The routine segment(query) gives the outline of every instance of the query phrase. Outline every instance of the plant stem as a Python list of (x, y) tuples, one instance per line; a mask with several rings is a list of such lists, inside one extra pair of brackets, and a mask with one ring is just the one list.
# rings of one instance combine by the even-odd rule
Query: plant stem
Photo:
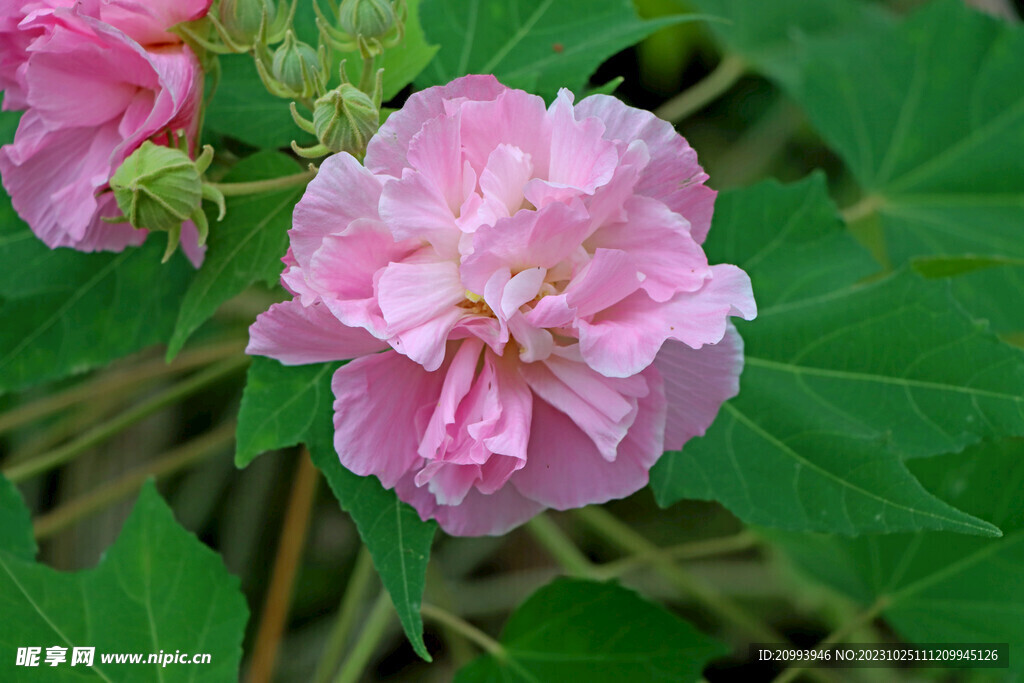
[(757, 539), (755, 535), (746, 530), (731, 536), (682, 544), (671, 548), (660, 549), (655, 553), (634, 555), (607, 563), (595, 568), (594, 576), (604, 579), (615, 578), (645, 565), (654, 563), (658, 556), (676, 560), (690, 560), (747, 550), (757, 545)]
[(307, 534), (316, 492), (319, 471), (315, 468), (307, 451), (304, 447), (301, 451), (283, 524), (259, 627), (254, 644), (248, 679), (250, 683), (265, 683), (271, 680), (293, 593), (294, 584)]
[(191, 465), (204, 458), (223, 452), (224, 448), (233, 441), (236, 424), (231, 421), (158, 457), (145, 466), (133, 470), (89, 493), (60, 506), (35, 520), (33, 526), (35, 537), (42, 540), (134, 492), (150, 477), (162, 477)]
[(359, 90), (369, 95), (374, 76), (376, 61), (376, 56), (372, 56), (367, 59), (364, 55), (359, 85)]
[(552, 520), (542, 513), (536, 516), (528, 522), (527, 528), (530, 533), (569, 574), (577, 576), (591, 576), (595, 569), (593, 565)]
[[(887, 596), (880, 596), (864, 611), (837, 629), (831, 634), (816, 645), (814, 649), (822, 649), (844, 641), (854, 632), (871, 622), (881, 614), (889, 606), (889, 600)], [(807, 663), (798, 663), (788, 667), (773, 679), (772, 683), (787, 683), (795, 678), (802, 672), (807, 669)]]
[(485, 633), (459, 617), (453, 614), (428, 603), (423, 603), (421, 607), (421, 613), (424, 618), (445, 626), (459, 633), (488, 653), (500, 658), (506, 657), (506, 652), (503, 646)]
[(90, 430), (80, 437), (63, 446), (38, 457), (13, 465), (4, 471), (4, 476), (15, 483), (57, 467), (110, 438), (152, 414), (206, 388), (217, 381), (247, 365), (250, 359), (245, 356), (238, 356), (221, 362), (182, 381), (111, 420)]
[(601, 536), (624, 551), (639, 555), (649, 556), (655, 569), (680, 590), (698, 600), (717, 616), (750, 636), (757, 642), (784, 642), (782, 636), (760, 622), (730, 600), (722, 595), (713, 587), (677, 566), (652, 543), (602, 508), (591, 506), (576, 510), (577, 516)]
[(218, 190), (225, 196), (238, 196), (283, 190), (306, 184), (316, 176), (316, 170), (309, 170), (298, 173), (264, 180), (244, 182), (222, 183), (205, 183), (206, 185)]
[(358, 639), (336, 678), (334, 683), (356, 683), (372, 656), (385, 632), (394, 614), (394, 610), (386, 590), (381, 590), (379, 595), (361, 631)]
[(746, 71), (746, 63), (737, 55), (729, 55), (724, 57), (715, 69), (703, 79), (658, 107), (654, 112), (656, 116), (672, 123), (678, 123), (716, 99), (730, 89)]
[(851, 224), (856, 222), (871, 215), (884, 206), (885, 203), (882, 197), (875, 195), (866, 195), (861, 200), (854, 204), (841, 210), (842, 217), (847, 224)]
[(328, 683), (340, 663), (353, 626), (355, 622), (365, 594), (374, 579), (372, 559), (365, 545), (360, 548), (351, 573), (339, 609), (338, 617), (329, 635), (314, 676), (315, 683)]
[(232, 341), (184, 352), (168, 365), (162, 358), (105, 374), (60, 392), (23, 405), (0, 416), (0, 429), (1, 433), (67, 408), (77, 403), (92, 399), (99, 395), (117, 393), (128, 386), (174, 374), (240, 353), (244, 350), (244, 343)]

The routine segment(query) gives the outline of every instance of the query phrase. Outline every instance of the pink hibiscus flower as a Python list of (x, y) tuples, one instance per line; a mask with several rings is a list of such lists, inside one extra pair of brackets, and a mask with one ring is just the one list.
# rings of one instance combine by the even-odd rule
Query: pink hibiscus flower
[[(69, 246), (84, 251), (117, 250), (144, 241), (147, 232), (124, 224), (108, 224), (100, 218), (121, 215), (112, 194), (97, 195), (124, 160), (147, 139), (166, 144), (168, 131), (183, 129), (194, 140), (204, 76), (192, 51), (166, 29), (179, 22), (203, 16), (212, 0), (167, 0), (149, 3), (131, 0), (29, 0), (0, 0), (0, 84), (4, 89), (4, 109), (25, 109), (14, 142), (0, 149), (0, 175), (18, 213), (49, 247)], [(195, 264), (203, 257), (194, 226), (187, 222), (182, 245)]]
[(566, 509), (626, 496), (647, 484), (649, 469), (666, 449), (678, 449), (690, 438), (704, 433), (723, 402), (737, 393), (743, 345), (727, 318), (757, 314), (749, 280), (735, 265), (709, 265), (701, 246), (710, 226), (714, 198), (694, 152), (669, 124), (607, 96), (590, 96), (576, 105), (565, 90), (548, 109), (540, 98), (504, 87), (491, 76), (469, 76), (416, 94), (386, 122), (369, 144), (364, 167), (346, 153), (327, 158), (296, 208), (283, 282), (295, 299), (275, 305), (252, 325), (248, 351), (294, 364), (356, 358), (333, 375), (335, 446), (344, 466), (359, 475), (374, 475), (421, 513), (455, 535), (501, 534), (545, 508)]

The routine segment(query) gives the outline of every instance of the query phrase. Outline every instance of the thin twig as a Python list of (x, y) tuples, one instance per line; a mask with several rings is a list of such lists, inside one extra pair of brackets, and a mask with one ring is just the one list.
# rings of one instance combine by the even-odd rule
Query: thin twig
[(722, 59), (716, 68), (703, 79), (658, 107), (653, 113), (660, 118), (673, 123), (678, 123), (716, 99), (730, 89), (746, 71), (746, 63), (737, 55), (728, 55)]
[(313, 679), (317, 683), (328, 683), (341, 662), (350, 634), (364, 600), (367, 589), (372, 585), (375, 574), (371, 556), (365, 545), (360, 548), (349, 578), (339, 609), (338, 617), (329, 635)]
[(482, 631), (459, 617), (453, 614), (428, 603), (423, 603), (421, 607), (421, 614), (426, 619), (448, 627), (462, 635), (485, 651), (497, 657), (502, 658), (506, 657), (506, 651), (502, 645)]
[(249, 683), (265, 683), (271, 680), (292, 599), (294, 584), (308, 531), (318, 478), (318, 471), (313, 464), (307, 451), (303, 448), (300, 456), (280, 537), (259, 627), (254, 644), (248, 679)]
[(395, 614), (390, 598), (386, 590), (381, 590), (380, 594), (363, 626), (359, 637), (345, 661), (334, 683), (356, 683), (359, 679), (384, 634), (389, 623)]
[(594, 566), (551, 519), (542, 513), (530, 520), (526, 526), (531, 535), (544, 547), (567, 573), (578, 576), (591, 576), (594, 572)]

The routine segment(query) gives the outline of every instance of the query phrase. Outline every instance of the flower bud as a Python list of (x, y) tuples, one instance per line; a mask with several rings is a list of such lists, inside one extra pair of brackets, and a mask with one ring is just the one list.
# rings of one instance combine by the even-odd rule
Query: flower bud
[(185, 152), (175, 148), (159, 146), (147, 141), (130, 155), (110, 179), (110, 184), (119, 207), (132, 225), (137, 228), (168, 231), (179, 227), (183, 221), (188, 220), (201, 203), (202, 195), (202, 179), (193, 162)]
[(313, 123), (318, 140), (331, 152), (344, 151), (357, 156), (363, 153), (369, 140), (379, 129), (379, 110), (372, 98), (349, 83), (344, 83), (317, 100), (313, 114)]
[(317, 88), (316, 84), (320, 76), (321, 69), (320, 58), (316, 50), (308, 44), (296, 39), (292, 31), (287, 31), (283, 44), (274, 52), (271, 68), (274, 78), (289, 91), (299, 97), (309, 97), (315, 93)]
[(277, 9), (275, 0), (221, 0), (218, 8), (217, 17), (230, 38), (238, 44), (245, 46), (251, 46), (258, 38), (261, 24), (265, 12), (267, 25), (272, 25), (277, 16)]
[(353, 37), (361, 36), (366, 39), (381, 38), (395, 25), (397, 18), (391, 0), (343, 0), (339, 9), (339, 26), (348, 34)]

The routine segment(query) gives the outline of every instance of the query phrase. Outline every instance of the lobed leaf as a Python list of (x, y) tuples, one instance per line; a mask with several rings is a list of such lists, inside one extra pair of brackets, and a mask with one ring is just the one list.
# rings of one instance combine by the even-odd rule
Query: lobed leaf
[[(223, 681), (238, 677), (248, 610), (237, 578), (228, 573), (219, 557), (178, 524), (151, 482), (143, 487), (137, 502), (120, 535), (95, 568), (74, 573), (60, 572), (4, 549), (0, 551), (0, 610), (5, 618), (0, 621), (0, 646), (7, 654), (0, 662), (0, 678), (20, 681), (22, 673), (40, 671), (15, 667), (15, 653), (18, 647), (42, 647), (41, 661), (50, 646), (67, 647), (66, 663), (47, 669), (47, 680), (80, 681), (86, 674), (84, 665), (71, 666), (72, 647), (95, 647), (91, 677), (107, 681), (157, 681), (172, 680)], [(211, 654), (210, 664), (103, 664), (100, 653), (162, 653)]]

